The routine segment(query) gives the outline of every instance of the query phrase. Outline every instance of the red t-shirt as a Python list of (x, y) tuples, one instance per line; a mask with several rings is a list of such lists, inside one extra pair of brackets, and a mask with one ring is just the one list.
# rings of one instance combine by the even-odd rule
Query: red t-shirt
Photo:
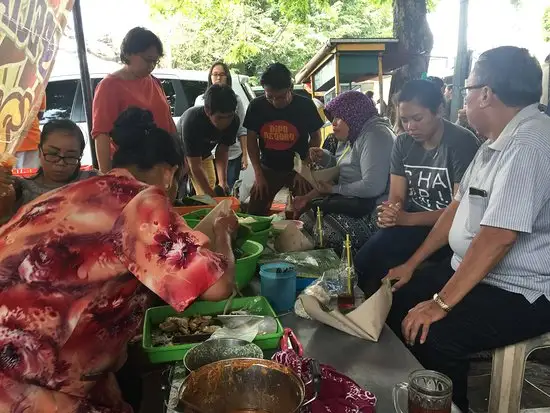
[(158, 80), (151, 76), (143, 78), (130, 80), (125, 80), (113, 75), (109, 75), (98, 84), (95, 94), (93, 104), (93, 122), (92, 135), (94, 138), (101, 134), (105, 134), (109, 135), (118, 116), (129, 107), (134, 106), (151, 111), (157, 126), (173, 134), (177, 132), (166, 97)]

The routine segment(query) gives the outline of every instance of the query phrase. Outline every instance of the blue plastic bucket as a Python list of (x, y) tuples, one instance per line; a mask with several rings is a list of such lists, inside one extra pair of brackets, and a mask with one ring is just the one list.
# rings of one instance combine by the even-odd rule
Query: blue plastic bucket
[(267, 299), (277, 313), (287, 312), (293, 308), (296, 298), (296, 277), (297, 275), (294, 266), (283, 262), (266, 264), (262, 265), (260, 269), (261, 287), (261, 295), (267, 298)]

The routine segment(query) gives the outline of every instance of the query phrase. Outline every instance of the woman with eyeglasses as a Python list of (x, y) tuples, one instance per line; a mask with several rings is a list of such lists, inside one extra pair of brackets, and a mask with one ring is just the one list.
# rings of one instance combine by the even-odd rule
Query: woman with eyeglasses
[[(239, 120), (239, 129), (237, 135), (238, 138), (235, 143), (229, 147), (228, 155), (227, 178), (227, 187), (231, 190), (236, 182), (239, 178), (241, 170), (245, 170), (248, 166), (248, 158), (246, 146), (247, 130), (243, 127), (243, 123), (245, 115), (245, 107), (241, 98), (236, 93), (237, 103), (237, 107), (236, 114)], [(232, 76), (229, 67), (223, 62), (217, 60), (210, 68), (208, 74), (208, 88), (214, 84), (223, 84), (232, 87)], [(196, 98), (195, 106), (204, 106), (204, 93)], [(210, 171), (214, 173), (214, 168), (210, 165)], [(212, 164), (211, 160), (207, 161)], [(215, 155), (213, 151), (212, 155)]]
[(80, 162), (85, 146), (85, 142), (83, 134), (79, 127), (72, 121), (67, 119), (51, 120), (45, 125), (40, 135), (39, 150), (39, 157), (40, 167), (36, 175), (28, 179), (11, 176), (11, 170), (0, 168), (0, 223), (8, 219), (22, 206), (32, 201), (36, 198), (50, 191), (71, 183), (97, 175), (97, 171), (80, 171)]
[(111, 159), (115, 149), (109, 134), (119, 114), (130, 107), (138, 107), (152, 112), (155, 121), (158, 126), (172, 134), (176, 134), (176, 128), (168, 102), (160, 81), (151, 74), (163, 56), (163, 46), (161, 41), (153, 32), (141, 27), (135, 27), (126, 34), (121, 46), (120, 58), (124, 65), (121, 69), (105, 77), (96, 88), (93, 104), (93, 125), (92, 136), (95, 140), (96, 152), (101, 173), (107, 173), (111, 168)]

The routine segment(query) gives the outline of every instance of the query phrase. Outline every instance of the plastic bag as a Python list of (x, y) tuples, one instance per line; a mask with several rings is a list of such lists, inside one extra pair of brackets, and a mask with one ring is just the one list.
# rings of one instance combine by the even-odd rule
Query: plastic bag
[(298, 277), (311, 278), (315, 278), (319, 277), (326, 271), (340, 267), (340, 259), (333, 249), (321, 249), (319, 250), (314, 250), (301, 252), (275, 253), (264, 252), (259, 261), (259, 265), (277, 262), (285, 262), (294, 266)]

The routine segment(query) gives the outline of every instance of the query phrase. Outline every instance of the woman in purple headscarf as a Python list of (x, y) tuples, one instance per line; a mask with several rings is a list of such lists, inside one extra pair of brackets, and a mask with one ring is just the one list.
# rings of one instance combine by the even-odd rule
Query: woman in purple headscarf
[(325, 168), (339, 166), (339, 176), (336, 183), (320, 182), (317, 189), (304, 196), (295, 198), (294, 209), (301, 212), (300, 218), (304, 223), (304, 227), (311, 235), (316, 222), (316, 210), (318, 205), (323, 211), (323, 234), (324, 246), (340, 251), (346, 234), (350, 235), (354, 252), (362, 245), (377, 228), (373, 213), (377, 205), (386, 200), (389, 187), (390, 157), (395, 136), (384, 120), (378, 116), (373, 101), (359, 91), (349, 91), (341, 94), (327, 104), (325, 111), (332, 122), (334, 135), (339, 142), (335, 155), (319, 148), (312, 148), (310, 154), (312, 160)]

